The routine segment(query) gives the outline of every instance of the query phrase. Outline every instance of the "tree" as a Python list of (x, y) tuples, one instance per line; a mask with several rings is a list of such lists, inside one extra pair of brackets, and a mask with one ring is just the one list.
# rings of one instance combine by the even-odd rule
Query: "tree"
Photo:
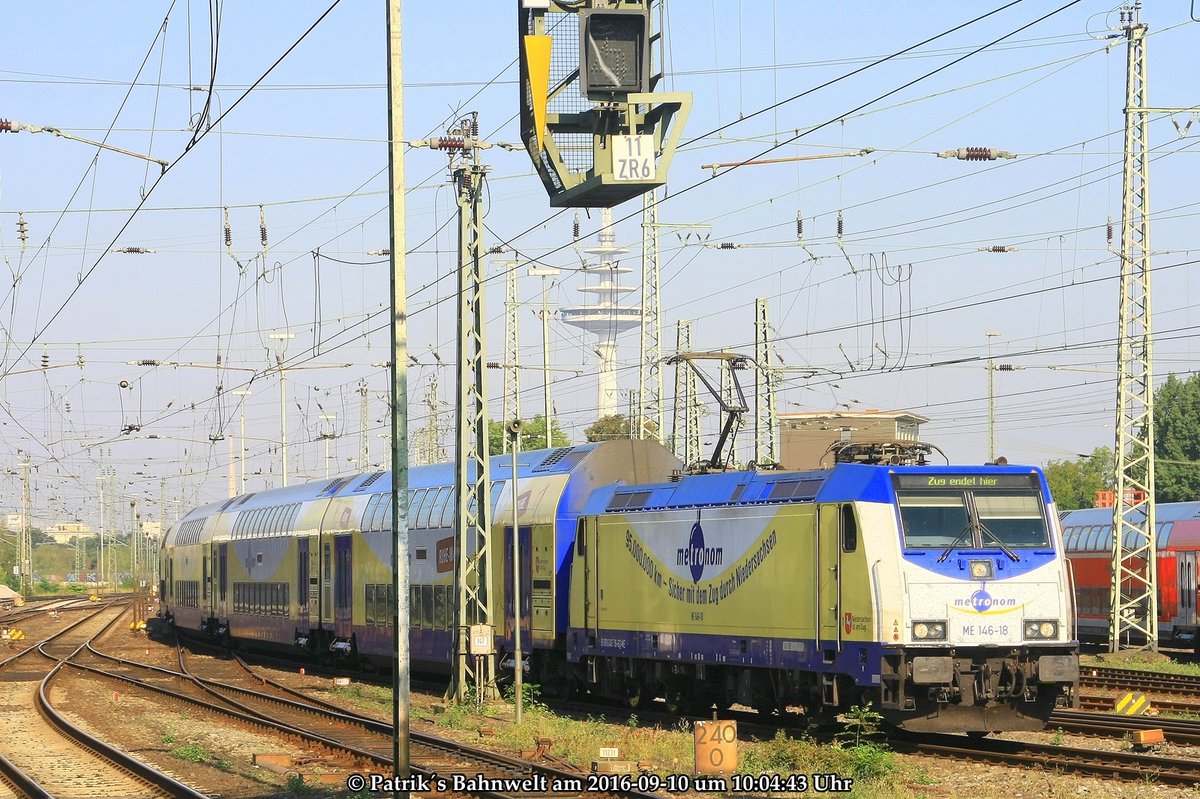
[(627, 439), (632, 438), (632, 422), (625, 416), (618, 413), (600, 418), (584, 431), (585, 439), (589, 442), (597, 442), (618, 439)]
[(1173, 372), (1155, 393), (1155, 500), (1161, 502), (1194, 501), (1200, 499), (1200, 375), (1194, 375), (1182, 381)]
[[(530, 419), (522, 419), (522, 427), (520, 437), (521, 451), (545, 449), (545, 420), (543, 415), (539, 414)], [(504, 421), (493, 420), (489, 422), (489, 444), (492, 455), (501, 454), (504, 450), (503, 442), (507, 435)], [(562, 430), (556, 419), (552, 425), (552, 441), (554, 447), (568, 446), (571, 440)]]
[(1096, 491), (1114, 488), (1114, 452), (1109, 447), (1098, 447), (1088, 456), (1075, 460), (1049, 461), (1044, 471), (1050, 490), (1059, 510), (1069, 510), (1093, 507)]

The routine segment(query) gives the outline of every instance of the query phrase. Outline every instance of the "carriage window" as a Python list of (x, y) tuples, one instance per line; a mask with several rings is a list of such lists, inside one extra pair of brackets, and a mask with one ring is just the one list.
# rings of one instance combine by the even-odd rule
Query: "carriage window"
[(970, 526), (963, 495), (958, 493), (925, 493), (897, 492), (905, 546), (915, 548), (944, 548), (953, 544)]
[(451, 489), (447, 487), (443, 487), (438, 491), (435, 499), (431, 507), (429, 520), (427, 527), (432, 528), (445, 527), (450, 525), (445, 521), (447, 505), (450, 497)]
[(452, 528), (454, 525), (455, 515), (457, 511), (457, 502), (453, 501), (452, 490), (448, 488), (442, 490), (446, 493), (445, 499), (442, 504), (441, 519), (440, 527), (444, 528)]
[[(1022, 547), (1026, 548), (1045, 547), (1049, 545), (1048, 533), (1038, 496), (1030, 492), (1014, 493), (991, 493), (977, 492), (974, 497), (980, 523), (1001, 543), (1014, 548)], [(985, 533), (983, 542), (986, 547), (989, 543)]]
[(421, 585), (422, 595), (422, 626), (427, 629), (433, 629), (435, 603), (434, 602), (434, 586), (430, 585)]
[(382, 529), (382, 522), (385, 511), (385, 505), (388, 501), (388, 495), (384, 494), (378, 494), (376, 502), (369, 521), (369, 526), (364, 530), (376, 531)]
[(364, 511), (360, 526), (361, 531), (366, 532), (373, 530), (372, 524), (375, 511), (382, 499), (382, 494), (373, 494), (369, 500), (366, 508)]
[(391, 499), (390, 495), (385, 495), (384, 512), (380, 528), (383, 531), (392, 531), (394, 522), (394, 505)]
[(290, 531), (295, 531), (301, 505), (300, 503), (296, 503), (290, 506), (290, 511), (287, 516), (286, 525), (286, 529)]
[(447, 629), (449, 625), (450, 600), (448, 586), (441, 584), (434, 586), (435, 605), (434, 626), (437, 629)]
[(419, 518), (426, 505), (426, 499), (433, 493), (425, 489), (418, 489), (411, 497), (408, 519), (410, 528), (419, 527)]

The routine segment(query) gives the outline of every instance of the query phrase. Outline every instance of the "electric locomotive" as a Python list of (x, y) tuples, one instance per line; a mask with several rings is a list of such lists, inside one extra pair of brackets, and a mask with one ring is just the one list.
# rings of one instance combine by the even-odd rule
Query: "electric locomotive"
[(750, 472), (698, 475), (656, 485), (611, 486), (594, 494), (578, 524), (566, 653), (591, 691), (637, 704), (662, 696), (670, 708), (698, 710), (740, 702), (766, 712), (798, 705), (815, 715), (833, 713), (870, 700), (891, 724), (918, 731), (1040, 730), (1054, 707), (1074, 704), (1079, 665), (1071, 624), (1071, 592), (1054, 507), (1040, 470), (1015, 466), (947, 467), (842, 464), (820, 472)]

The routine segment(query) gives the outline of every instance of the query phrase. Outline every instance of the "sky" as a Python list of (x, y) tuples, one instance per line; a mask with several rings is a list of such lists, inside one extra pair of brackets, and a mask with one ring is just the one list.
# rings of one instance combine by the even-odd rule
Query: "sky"
[[(35, 523), (96, 522), (101, 470), (110, 472), (120, 501), (138, 500), (144, 518), (175, 517), (193, 505), (226, 496), (244, 425), (248, 490), (281, 485), (281, 394), (277, 355), (283, 363), (290, 482), (355, 469), (362, 439), (360, 387), (366, 387), (369, 460), (387, 463), (388, 262), (387, 187), (386, 3), (355, 0), (228, 3), (182, 0), (99, 5), (51, 1), (8, 7), (1, 35), (0, 118), (58, 130), (166, 162), (158, 163), (45, 132), (0, 133), (0, 250), (8, 276), (0, 305), (0, 446), (4, 454), (0, 509), (20, 510), (19, 459), (30, 459)], [(909, 410), (930, 418), (920, 433), (958, 463), (988, 458), (988, 357), (1013, 369), (994, 373), (996, 455), (1041, 465), (1114, 445), (1118, 265), (1105, 234), (1110, 217), (1119, 240), (1125, 60), (1117, 7), (1100, 2), (910, 3), (669, 0), (665, 10), (665, 90), (692, 92), (693, 103), (659, 208), (659, 222), (702, 226), (661, 233), (663, 343), (673, 350), (677, 322), (690, 320), (693, 349), (753, 353), (755, 299), (768, 301), (781, 411)], [(473, 0), (452, 4), (408, 1), (403, 7), (404, 137), (411, 141), (442, 134), (476, 111), (482, 136), (495, 143), (519, 141), (516, 2)], [(413, 147), (405, 158), (411, 438), (430, 422), (425, 399), (436, 379), (442, 431), (453, 425), (456, 210), (444, 153)], [(1155, 374), (1192, 374), (1197, 346), (1193, 308), (1196, 141), (1192, 114), (1157, 112), (1149, 118)], [(585, 303), (583, 268), (601, 223), (599, 210), (553, 210), (524, 150), (487, 150), (486, 246), (506, 246), (503, 256), (561, 268), (547, 295), (553, 308)], [(1196, 106), (1192, 64), (1200, 31), (1187, 2), (1146, 4), (1149, 102), (1157, 108)], [(555, 417), (575, 442), (596, 418), (596, 356), (589, 336), (552, 318), (549, 326)], [(628, 285), (641, 285), (641, 202), (633, 199), (612, 212)], [(539, 280), (519, 281), (522, 364), (540, 364)], [(485, 299), (489, 360), (503, 360), (503, 267), (491, 263)], [(637, 385), (638, 335), (620, 338), (618, 377), (623, 399)], [(1018, 156), (984, 163), (938, 158), (935, 153), (967, 146), (993, 147)], [(541, 374), (529, 369), (521, 381), (524, 416), (542, 412)], [(500, 414), (501, 374), (491, 371), (487, 390)], [(789, 158), (714, 172), (704, 164)], [(715, 440), (717, 414), (705, 415), (705, 443)]]

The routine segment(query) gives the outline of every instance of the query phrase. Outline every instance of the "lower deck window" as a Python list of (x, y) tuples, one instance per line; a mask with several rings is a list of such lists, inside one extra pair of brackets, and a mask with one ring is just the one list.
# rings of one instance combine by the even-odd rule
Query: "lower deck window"
[(199, 581), (177, 581), (175, 584), (175, 590), (176, 604), (181, 607), (199, 607)]
[(233, 612), (238, 614), (284, 616), (289, 615), (290, 605), (290, 585), (283, 582), (260, 583), (256, 582), (235, 582), (233, 586)]

